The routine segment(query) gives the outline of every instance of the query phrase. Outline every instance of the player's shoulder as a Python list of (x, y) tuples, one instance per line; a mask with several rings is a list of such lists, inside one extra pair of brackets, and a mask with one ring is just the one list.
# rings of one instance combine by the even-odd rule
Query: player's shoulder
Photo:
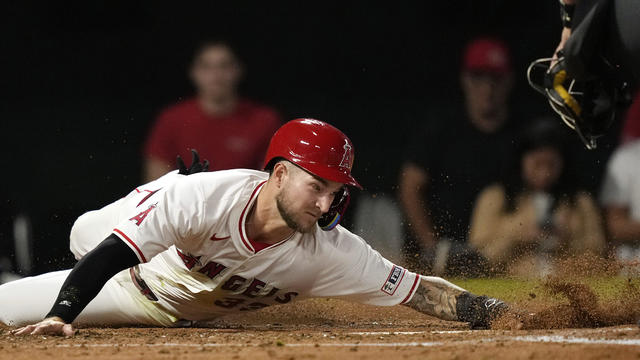
[(232, 169), (209, 172), (205, 172), (186, 176), (184, 181), (188, 181), (192, 186), (197, 187), (202, 191), (205, 198), (221, 198), (226, 197), (230, 194), (233, 194), (233, 197), (241, 197), (247, 194), (251, 194), (260, 184), (265, 182), (269, 176), (267, 172), (249, 169)]
[(195, 183), (199, 183), (204, 187), (209, 188), (213, 185), (219, 186), (242, 187), (252, 183), (258, 183), (268, 179), (268, 172), (249, 169), (231, 169), (227, 170), (223, 170), (197, 173), (184, 177)]
[(246, 169), (233, 169), (231, 170), (226, 170), (196, 173), (187, 176), (179, 174), (177, 170), (172, 171), (153, 181), (141, 186), (145, 188), (154, 188), (173, 189), (181, 192), (188, 193), (192, 192), (199, 193), (206, 198), (228, 192), (237, 192), (244, 189), (253, 190), (261, 183), (268, 179), (268, 172)]
[(335, 253), (336, 250), (345, 254), (359, 250), (365, 250), (369, 245), (359, 236), (346, 229), (340, 225), (337, 225), (334, 229), (327, 231), (321, 230), (318, 226), (314, 234), (314, 235), (318, 248), (329, 253)]

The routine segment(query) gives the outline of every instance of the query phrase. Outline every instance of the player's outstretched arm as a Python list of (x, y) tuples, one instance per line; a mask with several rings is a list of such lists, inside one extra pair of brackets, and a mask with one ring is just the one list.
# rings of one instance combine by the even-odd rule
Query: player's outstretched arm
[(507, 305), (498, 299), (475, 295), (441, 278), (437, 277), (420, 276), (420, 282), (415, 294), (409, 302), (405, 304), (410, 307), (421, 312), (444, 320), (469, 322), (472, 328), (476, 329), (481, 328), (488, 328), (491, 322), (503, 312), (507, 309)]
[(35, 335), (42, 334), (71, 336), (76, 332), (71, 324), (88, 304), (99, 292), (108, 280), (114, 275), (122, 270), (132, 267), (140, 262), (134, 252), (116, 236), (112, 234), (81, 259), (67, 277), (51, 310), (41, 322), (17, 329), (13, 333), (17, 335)]

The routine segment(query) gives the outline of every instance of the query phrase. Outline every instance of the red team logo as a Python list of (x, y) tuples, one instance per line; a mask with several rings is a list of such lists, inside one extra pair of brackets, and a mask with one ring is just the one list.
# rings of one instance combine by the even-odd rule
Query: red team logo
[(152, 210), (156, 208), (157, 203), (149, 206), (148, 208), (137, 215), (129, 219), (130, 220), (135, 221), (137, 226), (141, 226), (140, 225), (142, 222)]
[[(149, 193), (140, 201), (136, 207), (138, 207), (143, 203), (157, 192), (161, 189), (156, 189), (158, 190), (152, 190), (154, 191), (148, 190), (144, 190), (144, 191)], [(139, 192), (140, 191), (136, 189), (136, 191), (137, 191)]]

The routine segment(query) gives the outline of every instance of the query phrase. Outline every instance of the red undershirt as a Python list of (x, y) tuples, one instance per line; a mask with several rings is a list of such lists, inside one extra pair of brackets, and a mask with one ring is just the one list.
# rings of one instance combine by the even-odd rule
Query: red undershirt
[(269, 247), (273, 245), (274, 244), (269, 244), (262, 242), (252, 241), (254, 240), (249, 239), (249, 241), (255, 250), (256, 253)]

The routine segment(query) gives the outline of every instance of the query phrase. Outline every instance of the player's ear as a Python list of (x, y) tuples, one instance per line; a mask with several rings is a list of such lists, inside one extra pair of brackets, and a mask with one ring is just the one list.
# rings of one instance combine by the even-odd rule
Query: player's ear
[(278, 188), (280, 188), (284, 182), (284, 178), (289, 175), (289, 170), (285, 163), (282, 161), (278, 161), (274, 166), (273, 171), (271, 176), (273, 177)]

